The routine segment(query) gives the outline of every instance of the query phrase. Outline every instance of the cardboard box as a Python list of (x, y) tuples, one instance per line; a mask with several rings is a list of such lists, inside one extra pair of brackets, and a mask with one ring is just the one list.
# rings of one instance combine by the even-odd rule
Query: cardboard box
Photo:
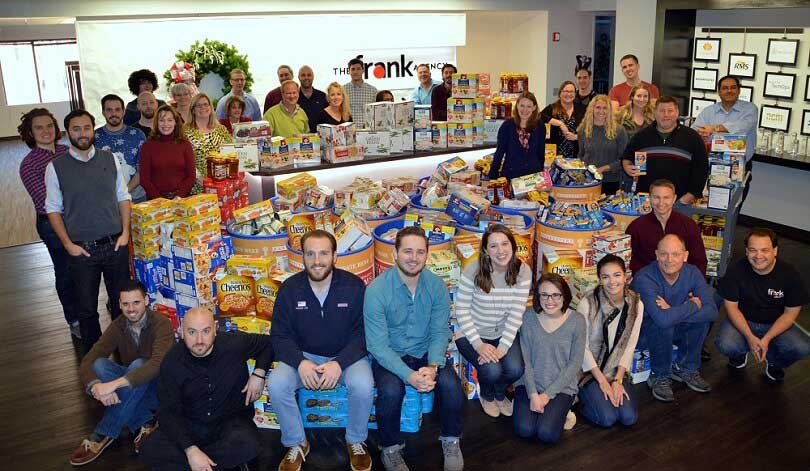
[(414, 124), (414, 101), (399, 101), (394, 103), (393, 114), (393, 124), (392, 128), (403, 128), (412, 127)]
[(413, 127), (418, 130), (430, 129), (431, 125), (432, 119), (431, 105), (414, 105), (414, 120)]
[(451, 96), (454, 98), (476, 98), (478, 94), (478, 74), (469, 74), (455, 73), (452, 75)]
[(397, 127), (395, 123), (395, 102), (374, 102), (365, 104), (365, 127), (371, 130), (381, 131), (391, 129)]
[(294, 162), (297, 165), (316, 165), (321, 163), (320, 137), (315, 133), (308, 133), (295, 136), (300, 139), (299, 150), (298, 154)]
[(355, 246), (363, 246), (372, 240), (371, 236), (371, 232), (365, 221), (353, 214), (350, 210), (345, 210), (340, 219), (335, 226), (334, 233), (338, 246), (338, 253), (343, 253), (348, 251)]
[(354, 122), (349, 122), (338, 125), (321, 124), (317, 125), (317, 133), (320, 139), (321, 147), (338, 146), (347, 146), (355, 144), (355, 140), (356, 128)]
[(234, 140), (237, 142), (256, 142), (258, 138), (265, 137), (270, 137), (272, 134), (268, 121), (253, 121), (249, 122), (236, 123), (232, 124)]
[(259, 149), (256, 142), (239, 142), (235, 143), (223, 144), (219, 146), (219, 154), (225, 154), (234, 153), (239, 159), (239, 171), (244, 172), (259, 171)]
[(465, 225), (472, 225), (479, 212), (487, 209), (490, 205), (489, 201), (482, 197), (471, 192), (462, 190), (451, 194), (445, 212), (460, 224)]
[[(371, 156), (386, 156), (391, 154), (391, 131), (375, 131), (361, 130), (356, 132), (356, 138), (357, 144), (362, 145), (365, 150), (364, 154)], [(401, 146), (401, 139), (400, 141), (400, 148)]]
[(304, 172), (294, 176), (277, 182), (276, 184), (277, 190), (277, 194), (289, 199), (296, 199), (301, 197), (309, 188), (314, 187), (317, 183), (317, 179), (308, 173)]
[(448, 140), (447, 136), (448, 130), (448, 122), (439, 122), (437, 121), (432, 123), (431, 127), (432, 137), (432, 148), (442, 149), (448, 147)]
[[(413, 139), (413, 149), (416, 151), (430, 151), (433, 147), (433, 129), (421, 130), (414, 130)], [(446, 126), (444, 127), (444, 147), (446, 147)], [(440, 143), (441, 137), (438, 130), (436, 138)]]
[(631, 249), (631, 236), (620, 231), (609, 231), (603, 233), (597, 234), (593, 236), (593, 249), (607, 253), (613, 253)]
[(219, 212), (218, 205), (218, 200), (215, 194), (203, 193), (178, 200), (172, 201), (174, 215), (178, 217), (192, 217), (209, 213), (215, 211)]
[(338, 163), (364, 160), (365, 147), (358, 144), (352, 144), (347, 146), (336, 146), (322, 147), (322, 156), (323, 160), (333, 163)]
[(738, 152), (745, 152), (747, 148), (747, 136), (744, 134), (715, 133), (710, 136), (711, 144), (711, 152), (725, 152), (729, 151)]
[(447, 140), (448, 148), (467, 148), (472, 147), (474, 142), (473, 127), (472, 123), (448, 123)]
[(447, 123), (472, 123), (473, 119), (473, 112), (474, 102), (473, 98), (450, 98), (447, 102)]

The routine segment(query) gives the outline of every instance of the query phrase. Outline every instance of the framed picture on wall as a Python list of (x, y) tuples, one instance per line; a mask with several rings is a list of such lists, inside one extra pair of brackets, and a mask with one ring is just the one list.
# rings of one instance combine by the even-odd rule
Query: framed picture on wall
[(766, 64), (777, 65), (786, 65), (795, 66), (797, 62), (797, 56), (799, 41), (798, 39), (780, 39), (770, 38), (768, 42), (768, 47), (766, 59)]
[(775, 130), (787, 131), (789, 128), (791, 109), (774, 105), (764, 105), (761, 107), (760, 116), (759, 127)]
[(805, 93), (804, 100), (810, 102), (810, 75), (806, 76)]
[(765, 72), (765, 82), (763, 92), (763, 96), (771, 98), (777, 98), (792, 99), (794, 93), (796, 74), (790, 74), (771, 72)]
[(752, 102), (753, 96), (753, 87), (749, 86), (740, 86), (740, 90), (739, 99), (744, 101), (751, 102)]
[(709, 91), (716, 91), (716, 84), (718, 76), (718, 70), (714, 69), (701, 69), (697, 68), (693, 69), (692, 86), (692, 90)]
[(756, 54), (733, 53), (729, 53), (728, 68), (728, 75), (735, 76), (739, 78), (748, 78), (753, 79), (755, 76)]
[(810, 110), (803, 110), (802, 119), (801, 133), (805, 135), (810, 135)]
[(720, 58), (721, 38), (695, 38), (694, 50), (694, 54), (693, 58), (695, 61), (720, 62)]
[(690, 103), (690, 117), (697, 117), (701, 111), (711, 105), (716, 103), (714, 100), (703, 98), (692, 97)]

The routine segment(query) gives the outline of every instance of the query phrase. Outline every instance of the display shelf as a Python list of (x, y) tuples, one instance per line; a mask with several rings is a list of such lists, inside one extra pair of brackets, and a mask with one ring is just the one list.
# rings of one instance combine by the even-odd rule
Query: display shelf
[(753, 161), (779, 166), (803, 170), (810, 171), (810, 156), (799, 156), (795, 157), (782, 154), (783, 155), (772, 155), (759, 153), (755, 153), (753, 157)]

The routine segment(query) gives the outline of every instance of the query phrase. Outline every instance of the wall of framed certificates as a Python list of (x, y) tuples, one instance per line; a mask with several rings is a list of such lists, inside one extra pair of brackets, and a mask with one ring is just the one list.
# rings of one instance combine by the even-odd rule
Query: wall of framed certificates
[[(810, 91), (810, 18), (801, 33), (759, 32), (761, 26), (740, 29), (740, 32), (723, 32), (711, 31), (712, 25), (704, 25), (695, 28), (691, 83), (691, 92), (687, 114), (694, 117), (704, 108), (718, 101), (717, 80), (727, 75), (733, 75), (740, 79), (741, 85), (740, 99), (753, 102), (760, 110), (759, 127), (810, 135)], [(725, 24), (714, 27), (718, 29), (729, 26)]]

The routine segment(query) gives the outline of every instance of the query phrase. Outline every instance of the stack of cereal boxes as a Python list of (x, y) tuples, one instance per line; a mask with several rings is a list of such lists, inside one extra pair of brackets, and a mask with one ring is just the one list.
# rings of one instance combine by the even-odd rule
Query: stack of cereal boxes
[(372, 156), (387, 155), (414, 151), (413, 137), (414, 127), (414, 104), (411, 100), (402, 102), (377, 102), (365, 104), (365, 128), (357, 131), (357, 142), (365, 148), (365, 155)]
[(452, 78), (451, 98), (447, 101), (447, 123), (433, 122), (433, 147), (467, 148), (484, 144), (484, 124), (485, 102), (483, 98), (479, 97), (479, 74), (469, 74), (455, 73)]
[(432, 114), (430, 105), (415, 105), (414, 110), (414, 124), (413, 145), (415, 151), (428, 151), (433, 148), (432, 141)]
[(363, 160), (365, 149), (356, 142), (356, 131), (355, 124), (351, 122), (347, 122), (339, 125), (319, 124), (317, 127), (317, 133), (319, 137), (321, 154), (321, 158), (327, 162), (336, 163)]

